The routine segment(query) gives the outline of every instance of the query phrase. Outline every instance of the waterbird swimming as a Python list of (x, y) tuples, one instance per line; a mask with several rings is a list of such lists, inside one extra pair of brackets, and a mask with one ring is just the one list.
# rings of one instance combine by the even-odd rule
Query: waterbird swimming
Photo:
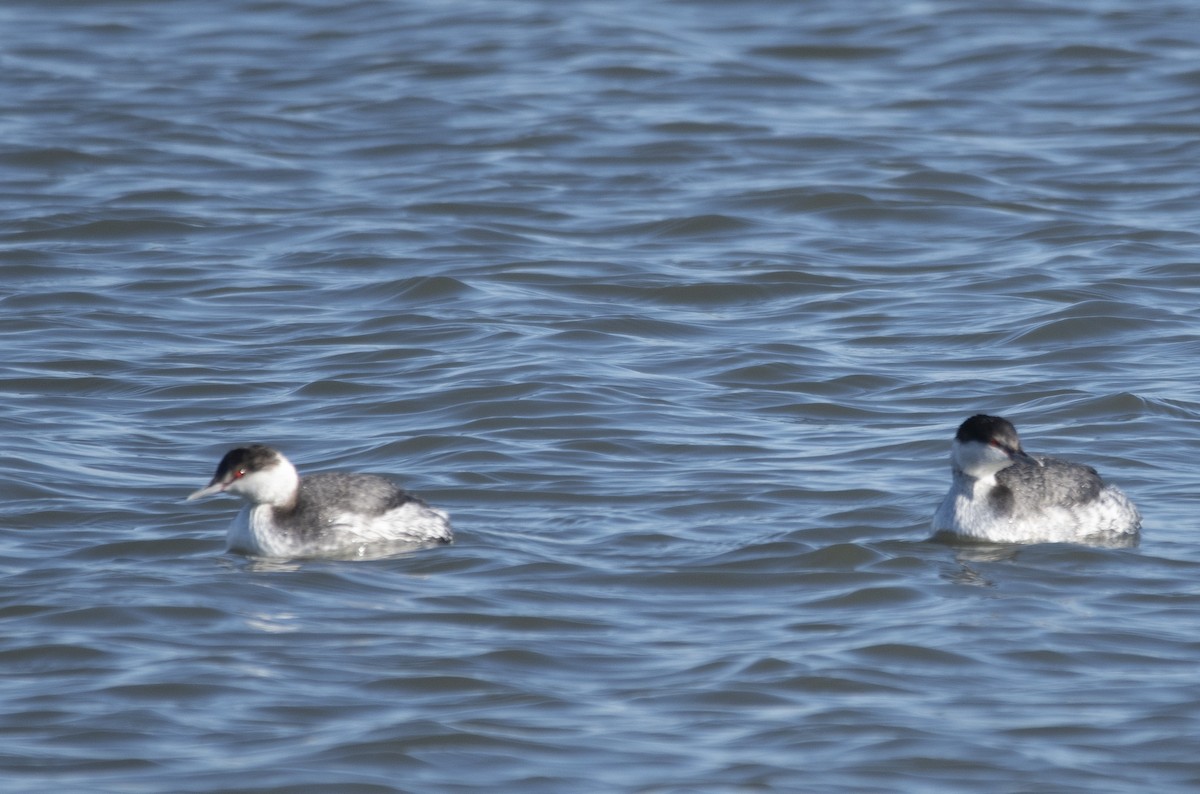
[(1049, 456), (1025, 454), (1013, 424), (1004, 418), (980, 414), (963, 421), (954, 438), (951, 455), (952, 485), (933, 517), (933, 530), (962, 539), (995, 543), (1045, 543), (1068, 542), (1112, 546), (1135, 545), (1142, 520), (1132, 501), (1118, 488), (1105, 484), (1094, 468)]
[(385, 477), (370, 474), (322, 473), (300, 477), (292, 463), (275, 449), (259, 444), (232, 449), (222, 458), (209, 485), (187, 496), (188, 501), (223, 492), (243, 498), (247, 503), (229, 528), (227, 542), (229, 550), (257, 556), (283, 558), (373, 556), (380, 547), (391, 549), (452, 542), (452, 533), (447, 514), (406, 491)]

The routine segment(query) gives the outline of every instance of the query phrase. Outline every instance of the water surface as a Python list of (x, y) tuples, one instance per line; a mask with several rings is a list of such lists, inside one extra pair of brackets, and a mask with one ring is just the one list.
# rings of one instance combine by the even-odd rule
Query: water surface
[[(1200, 785), (1200, 642), (1195, 470), (1198, 418), (1200, 71), (1186, 3), (918, 3), (318, 2), (13, 3), (0, 10), (0, 406), (0, 747), (4, 789), (15, 792), (586, 791), (1191, 791)], [(232, 444), (254, 441), (281, 447), (302, 469), (386, 471), (453, 515), (457, 544), (376, 562), (258, 561), (222, 553), (234, 502), (183, 503)], [(1028, 449), (1089, 462), (1129, 493), (1146, 517), (1139, 548), (960, 549), (928, 541), (930, 516), (948, 483), (947, 446), (957, 424), (979, 410), (1014, 419)]]

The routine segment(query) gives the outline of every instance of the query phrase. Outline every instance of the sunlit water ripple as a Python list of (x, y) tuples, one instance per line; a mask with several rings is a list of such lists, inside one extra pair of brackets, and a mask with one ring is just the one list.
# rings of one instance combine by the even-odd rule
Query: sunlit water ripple
[[(1200, 152), (1200, 54), (1186, 3), (659, 3), (217, 2), (10, 5), (0, 10), (0, 273), (4, 449), (0, 450), (0, 767), (6, 792), (574, 791), (1191, 791), (1200, 785), (1200, 599), (1194, 449), (1200, 437), (1196, 160)], [(183, 503), (229, 446), (250, 440), (279, 445), (301, 468), (387, 471), (454, 517), (456, 545), (373, 562), (251, 560), (222, 553), (233, 502)], [(1027, 449), (1087, 461), (1133, 496), (1146, 518), (1140, 547), (958, 548), (928, 541), (930, 515), (948, 484), (947, 445), (959, 421), (980, 410), (1016, 420)]]

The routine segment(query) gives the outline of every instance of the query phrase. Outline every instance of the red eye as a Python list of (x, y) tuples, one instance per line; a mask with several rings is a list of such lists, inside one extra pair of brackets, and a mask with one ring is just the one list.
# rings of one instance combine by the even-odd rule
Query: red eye
[(246, 469), (237, 469), (234, 474), (233, 479), (238, 479), (242, 477), (246, 474)]

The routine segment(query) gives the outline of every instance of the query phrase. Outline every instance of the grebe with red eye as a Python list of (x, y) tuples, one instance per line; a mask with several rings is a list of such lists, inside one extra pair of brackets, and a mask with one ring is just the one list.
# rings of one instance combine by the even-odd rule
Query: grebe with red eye
[(452, 542), (452, 532), (446, 512), (433, 508), (384, 477), (368, 474), (323, 473), (300, 477), (292, 464), (280, 452), (260, 444), (231, 450), (222, 458), (209, 485), (187, 496), (188, 501), (219, 493), (236, 495), (248, 502), (229, 529), (227, 540), (229, 550), (258, 556), (282, 558), (375, 556), (378, 551)]
[(1014, 425), (1004, 418), (979, 414), (966, 420), (958, 429), (951, 448), (952, 485), (933, 518), (933, 530), (961, 539), (997, 543), (1043, 543), (1070, 542), (1109, 546), (1131, 546), (1137, 542), (1141, 518), (1135, 506), (1121, 490), (1104, 483), (1094, 468), (1052, 457), (1024, 453)]

